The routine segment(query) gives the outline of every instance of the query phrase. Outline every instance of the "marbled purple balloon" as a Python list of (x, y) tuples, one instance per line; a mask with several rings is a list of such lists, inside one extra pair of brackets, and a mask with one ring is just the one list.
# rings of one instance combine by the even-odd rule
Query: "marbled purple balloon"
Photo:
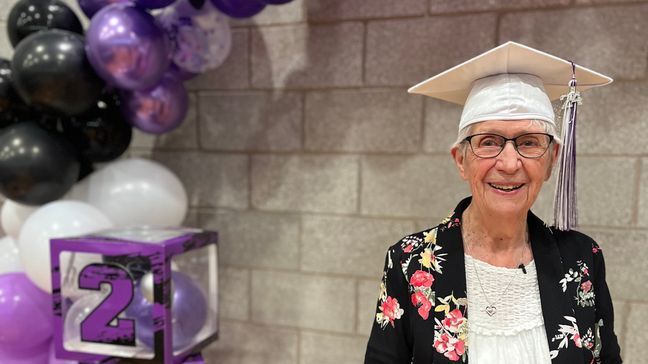
[(18, 355), (22, 353), (36, 352), (35, 348), (45, 344), (45, 352), (47, 352), (48, 342), (53, 333), (53, 315), (51, 309), (51, 297), (34, 285), (24, 273), (9, 273), (0, 275), (0, 353)]
[(162, 79), (159, 84), (153, 88), (140, 91), (124, 91), (121, 93), (122, 107), (122, 112), (128, 122), (135, 127), (145, 132), (155, 134), (161, 134), (169, 131), (179, 126), (186, 116), (188, 109), (188, 94), (181, 80), (173, 72), (169, 72), (162, 77)]
[(170, 63), (170, 44), (163, 30), (157, 26), (153, 17), (144, 10), (129, 3), (118, 3), (106, 7), (100, 10), (92, 19), (86, 35), (86, 52), (89, 60), (95, 70), (106, 82), (119, 88), (131, 90), (142, 90), (155, 86), (160, 80)]
[[(177, 271), (172, 271), (172, 282), (173, 298), (172, 302), (173, 342), (174, 350), (183, 349), (191, 342), (200, 331), (206, 322), (208, 315), (207, 301), (200, 287), (196, 285), (189, 276)], [(126, 316), (136, 320), (137, 334), (139, 340), (149, 346), (153, 346), (153, 336), (152, 303), (147, 299), (140, 286), (136, 286), (132, 304), (126, 309)]]
[(266, 5), (262, 0), (211, 0), (213, 5), (221, 11), (226, 14), (232, 17), (237, 18), (247, 18), (256, 15), (264, 9)]

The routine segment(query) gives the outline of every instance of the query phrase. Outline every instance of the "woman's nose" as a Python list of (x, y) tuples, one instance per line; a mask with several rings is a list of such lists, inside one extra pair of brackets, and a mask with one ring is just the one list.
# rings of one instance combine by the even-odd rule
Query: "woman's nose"
[(515, 148), (513, 141), (507, 141), (504, 146), (503, 150), (498, 156), (498, 162), (497, 164), (498, 168), (508, 173), (513, 173), (519, 168), (520, 158), (521, 157)]

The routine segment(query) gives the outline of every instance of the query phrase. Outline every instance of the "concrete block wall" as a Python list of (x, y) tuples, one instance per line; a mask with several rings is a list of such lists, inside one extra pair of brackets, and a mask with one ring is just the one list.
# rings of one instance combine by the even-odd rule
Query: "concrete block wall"
[[(612, 86), (587, 92), (579, 121), (579, 196), (582, 230), (599, 240), (605, 252), (609, 285), (616, 305), (616, 327), (627, 363), (642, 363), (648, 354), (648, 283), (648, 104), (648, 1), (616, 0), (372, 0), (295, 0), (289, 5), (271, 7), (253, 19), (233, 21), (233, 50), (223, 66), (186, 83), (191, 92), (192, 113), (178, 130), (157, 138), (137, 132), (129, 154), (151, 157), (175, 171), (186, 185), (192, 209), (186, 224), (220, 230), (221, 237), (222, 338), (205, 352), (209, 362), (227, 364), (283, 363), (288, 364), (361, 363), (375, 308), (385, 249), (403, 235), (433, 225), (448, 213), (468, 191), (451, 163), (448, 148), (455, 138), (459, 107), (405, 93), (408, 86), (503, 42), (514, 39), (592, 68), (616, 78)], [(549, 217), (553, 182), (549, 181), (534, 209), (542, 216)], [(5, 37), (0, 37), (0, 56), (12, 54)], [(6, 5), (0, 17), (1, 28), (13, 0), (2, 0)]]

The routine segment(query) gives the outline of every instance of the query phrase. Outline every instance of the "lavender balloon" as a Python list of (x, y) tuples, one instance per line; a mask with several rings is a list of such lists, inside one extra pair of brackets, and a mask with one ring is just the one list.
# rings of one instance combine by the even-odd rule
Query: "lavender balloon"
[(181, 80), (173, 73), (167, 73), (163, 77), (160, 83), (155, 87), (151, 89), (140, 91), (125, 91), (121, 93), (122, 105), (122, 112), (126, 119), (135, 127), (145, 132), (155, 134), (161, 134), (169, 131), (179, 126), (186, 116), (188, 109), (188, 94)]
[(23, 353), (36, 353), (36, 348), (45, 344), (47, 353), (48, 341), (53, 333), (53, 318), (51, 310), (51, 297), (34, 285), (24, 273), (9, 273), (0, 275), (0, 352), (4, 355), (12, 354), (19, 356)]
[(205, 2), (198, 8), (194, 7), (189, 0), (180, 0), (173, 5), (163, 10), (157, 18), (159, 23), (167, 32), (172, 43), (172, 59), (179, 68), (194, 73), (201, 73), (209, 69), (215, 68), (222, 64), (229, 54), (231, 47), (231, 33), (227, 17), (215, 8), (209, 2)]
[[(195, 284), (189, 276), (177, 271), (172, 271), (172, 298), (173, 344), (174, 350), (184, 349), (191, 342), (200, 331), (207, 320), (208, 312), (206, 298), (199, 286)], [(147, 345), (152, 346), (154, 336), (152, 314), (152, 304), (147, 296), (146, 288), (140, 284), (136, 288), (132, 303), (126, 310), (126, 315), (130, 318), (135, 318), (138, 339)], [(145, 275), (140, 282), (151, 279), (151, 275)]]
[(232, 17), (237, 18), (247, 18), (255, 15), (262, 11), (266, 5), (262, 0), (211, 0), (214, 6), (224, 13)]
[(100, 10), (92, 19), (86, 35), (86, 50), (88, 58), (95, 70), (106, 82), (119, 88), (131, 90), (142, 90), (152, 87), (158, 83), (170, 64), (169, 53), (169, 43), (162, 29), (157, 26), (153, 17), (145, 11), (129, 3), (118, 3), (106, 7)]

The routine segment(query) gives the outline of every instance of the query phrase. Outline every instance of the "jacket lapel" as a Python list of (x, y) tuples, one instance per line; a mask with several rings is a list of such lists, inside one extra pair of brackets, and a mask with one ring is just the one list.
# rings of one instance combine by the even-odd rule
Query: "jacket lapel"
[[(442, 274), (437, 274), (435, 284), (436, 298), (433, 324), (436, 325), (447, 317), (447, 311), (439, 308), (444, 304), (439, 300), (450, 296), (461, 301), (466, 299), (466, 285), (463, 242), (462, 238), (460, 225), (461, 215), (470, 203), (470, 197), (460, 202), (453, 214), (439, 225), (437, 233), (437, 243), (441, 248), (438, 252), (439, 255), (446, 254), (442, 257), (446, 260), (441, 263), (442, 267)], [(432, 362), (436, 364), (441, 363), (453, 364), (462, 363), (461, 358), (458, 360), (452, 360), (434, 348)], [(467, 319), (467, 306), (458, 306), (450, 300), (449, 305), (449, 311), (459, 308), (465, 318)], [(440, 330), (435, 327), (435, 337), (438, 337)], [(467, 363), (467, 352), (465, 352), (465, 360), (463, 363)], [(467, 328), (467, 324), (462, 327)], [(465, 334), (467, 337), (467, 330)]]
[(582, 350), (576, 345), (580, 346), (580, 340), (575, 320), (575, 314), (570, 299), (562, 290), (559, 282), (564, 276), (562, 261), (556, 240), (548, 227), (537, 217), (529, 211), (528, 218), (529, 232), (537, 273), (543, 316), (549, 347), (553, 357), (552, 364), (583, 363), (584, 359)]

